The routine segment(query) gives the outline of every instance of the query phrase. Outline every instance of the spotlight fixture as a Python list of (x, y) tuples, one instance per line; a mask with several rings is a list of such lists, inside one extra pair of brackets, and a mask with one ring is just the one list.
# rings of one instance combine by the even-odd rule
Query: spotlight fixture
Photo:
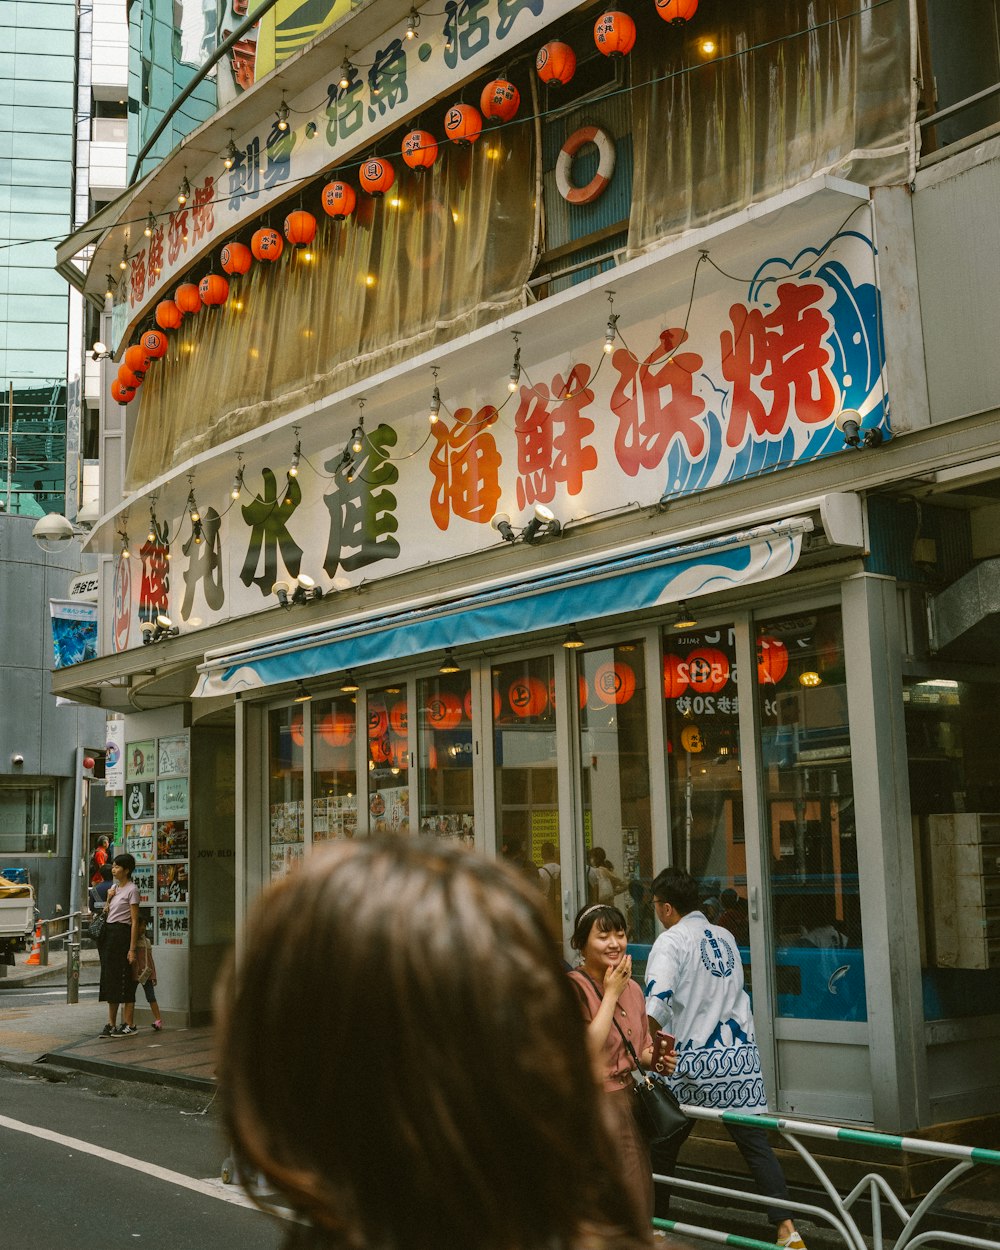
[(538, 541), (539, 537), (557, 537), (561, 532), (562, 528), (561, 524), (550, 509), (541, 504), (534, 504), (534, 514), (522, 531), (522, 537), (524, 541), (531, 543)]
[(416, 38), (418, 29), (420, 24), (420, 16), (415, 9), (411, 8), (407, 21), (405, 33), (405, 38), (411, 41)]
[(350, 87), (352, 78), (355, 72), (355, 68), (347, 56), (345, 56), (339, 71), (338, 87), (342, 90), (346, 90)]
[(187, 203), (191, 193), (191, 185), (185, 173), (180, 185), (177, 196), (178, 205), (182, 207)]
[(143, 645), (147, 645), (158, 642), (166, 638), (179, 636), (180, 628), (174, 624), (169, 616), (162, 614), (157, 614), (153, 621), (143, 621), (140, 626)]
[(110, 349), (101, 341), (99, 340), (94, 342), (90, 353), (92, 360), (96, 361), (110, 357), (111, 353)]
[(678, 605), (678, 609), (670, 623), (672, 628), (677, 629), (685, 629), (695, 627), (698, 623), (697, 619), (690, 612), (685, 601), (681, 600)]
[(446, 647), (444, 658), (439, 668), (439, 673), (444, 674), (452, 674), (461, 671), (461, 666), (455, 661), (452, 647)]
[(276, 124), (279, 131), (284, 132), (289, 129), (289, 120), (290, 111), (283, 94), (281, 99), (281, 103), (276, 111)]
[(143, 233), (146, 238), (151, 238), (156, 228), (156, 218), (151, 209), (148, 214)]
[(360, 688), (359, 684), (356, 680), (351, 670), (348, 670), (340, 686), (341, 693), (356, 693)]
[(233, 138), (233, 131), (230, 129), (230, 137), (222, 157), (224, 166), (226, 170), (231, 170), (239, 158), (240, 154), (240, 150), (236, 145)]
[(504, 513), (498, 513), (492, 519), (490, 523), (492, 528), (499, 533), (504, 541), (512, 543), (516, 541), (516, 535), (511, 525), (509, 515)]
[(881, 430), (877, 428), (872, 428), (862, 432), (861, 428), (862, 416), (857, 410), (845, 409), (840, 412), (835, 419), (835, 427), (844, 434), (845, 445), (855, 448), (876, 448), (881, 446), (885, 440)]
[(306, 688), (303, 682), (300, 679), (297, 683), (297, 691), (293, 700), (296, 703), (304, 703), (312, 700), (312, 696)]
[(272, 592), (276, 597), (281, 607), (287, 609), (294, 604), (300, 604), (313, 600), (318, 600), (324, 597), (324, 590), (317, 585), (314, 579), (304, 574), (300, 574), (295, 578), (294, 588), (288, 581), (277, 581), (272, 586)]
[(562, 644), (564, 648), (573, 650), (583, 648), (585, 644), (584, 640), (580, 635), (576, 626), (574, 626), (567, 635)]

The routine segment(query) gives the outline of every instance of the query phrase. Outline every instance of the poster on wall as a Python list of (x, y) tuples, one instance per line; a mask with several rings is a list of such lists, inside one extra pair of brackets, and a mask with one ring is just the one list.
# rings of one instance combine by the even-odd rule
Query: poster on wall
[(183, 821), (167, 821), (159, 824), (157, 831), (157, 860), (187, 860), (189, 847), (187, 822)]
[(188, 902), (188, 864), (184, 862), (159, 864), (156, 871), (157, 902), (182, 903)]
[(132, 879), (138, 890), (141, 906), (149, 905), (153, 901), (154, 889), (154, 869), (151, 865), (138, 865), (133, 873)]
[(153, 823), (127, 824), (125, 834), (126, 850), (136, 859), (137, 864), (150, 863), (154, 860), (154, 836)]
[(55, 669), (97, 658), (97, 605), (76, 600), (59, 600), (51, 599), (50, 607)]
[(182, 947), (187, 947), (189, 943), (189, 919), (187, 907), (157, 907), (157, 940), (160, 945)]
[(131, 782), (126, 784), (125, 803), (125, 816), (128, 821), (137, 821), (147, 817), (152, 817), (154, 812), (155, 788), (154, 783), (139, 783)]
[(189, 771), (189, 740), (186, 734), (158, 739), (158, 758), (157, 771), (160, 776), (186, 776)]
[(110, 796), (122, 795), (124, 791), (125, 767), (125, 758), (124, 721), (120, 719), (108, 719), (106, 726), (105, 767), (105, 793)]
[(153, 740), (146, 740), (127, 744), (125, 760), (126, 774), (126, 780), (133, 781), (154, 777), (156, 760), (155, 751), (155, 744)]
[(158, 814), (160, 818), (183, 818), (188, 816), (189, 798), (189, 785), (187, 777), (178, 777), (159, 781), (158, 798)]

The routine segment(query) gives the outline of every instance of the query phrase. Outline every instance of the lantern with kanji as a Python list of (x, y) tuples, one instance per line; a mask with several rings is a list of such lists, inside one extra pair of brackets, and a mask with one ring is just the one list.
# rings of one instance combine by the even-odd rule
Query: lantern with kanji
[(232, 276), (242, 275), (248, 272), (252, 264), (252, 254), (250, 250), (245, 244), (238, 242), (231, 242), (223, 247), (221, 255), (221, 264), (224, 272)]
[(183, 317), (182, 311), (173, 300), (165, 300), (157, 304), (154, 315), (157, 324), (163, 330), (174, 330), (180, 327)]
[(199, 293), (202, 303), (209, 307), (219, 307), (227, 301), (229, 293), (229, 283), (227, 279), (218, 274), (210, 273), (202, 278), (199, 285)]
[(447, 138), (458, 146), (469, 147), (480, 137), (482, 130), (482, 115), (472, 106), (461, 103), (450, 106), (445, 116), (444, 127)]
[(598, 51), (612, 59), (627, 55), (632, 49), (636, 40), (636, 29), (634, 21), (627, 13), (616, 10), (609, 10), (599, 18), (594, 27), (594, 40)]
[(698, 0), (655, 0), (655, 7), (658, 14), (662, 19), (670, 23), (679, 25), (691, 20), (698, 8)]
[(201, 311), (202, 303), (198, 286), (193, 283), (184, 283), (177, 288), (174, 295), (174, 301), (182, 313), (193, 314)]
[(315, 217), (310, 213), (304, 210), (299, 209), (287, 214), (284, 223), (284, 234), (289, 243), (297, 248), (305, 247), (312, 243), (315, 237), (317, 226)]
[(135, 394), (135, 389), (124, 385), (118, 378), (112, 380), (110, 391), (113, 400), (119, 404), (124, 405), (131, 401)]
[(497, 78), (488, 83), (481, 93), (480, 106), (484, 118), (488, 121), (503, 123), (510, 121), (516, 116), (520, 103), (520, 93), (514, 84), (504, 78)]
[(406, 165), (417, 173), (423, 173), (430, 169), (436, 161), (439, 151), (437, 141), (431, 133), (425, 130), (415, 129), (406, 134), (403, 140), (401, 150), (403, 159)]
[(251, 252), (258, 261), (264, 261), (275, 262), (280, 258), (284, 245), (281, 235), (275, 230), (271, 228), (261, 228), (254, 233), (251, 239)]
[(380, 198), (393, 186), (395, 179), (395, 172), (391, 163), (383, 158), (372, 157), (363, 163), (359, 171), (359, 181), (363, 190), (374, 198)]
[(355, 733), (355, 720), (353, 715), (344, 711), (335, 711), (319, 719), (318, 727), (319, 736), (329, 745), (336, 748), (348, 745), (353, 740)]
[(676, 654), (666, 653), (663, 658), (663, 670), (664, 698), (669, 699), (676, 699), (681, 697), (688, 688), (689, 682), (688, 678), (689, 668), (687, 662), (680, 659)]
[(168, 340), (166, 335), (156, 330), (148, 330), (140, 336), (140, 345), (150, 360), (160, 359), (165, 355), (168, 349)]
[(141, 344), (133, 344), (125, 352), (123, 358), (123, 364), (128, 367), (137, 378), (143, 378), (150, 363), (150, 358)]
[(428, 699), (425, 708), (426, 721), (429, 727), (436, 730), (450, 730), (455, 728), (460, 724), (462, 717), (462, 704), (458, 696), (447, 691), (443, 691), (439, 694)]
[(137, 375), (123, 362), (119, 367), (117, 374), (117, 380), (125, 387), (136, 391), (140, 386), (142, 382), (142, 378)]
[(553, 85), (564, 85), (573, 78), (576, 68), (576, 57), (572, 47), (560, 41), (550, 41), (541, 48), (536, 55), (536, 71), (543, 82)]
[(371, 760), (377, 764), (389, 763), (392, 758), (392, 748), (388, 733), (380, 737), (371, 738), (369, 742), (369, 752)]
[(634, 671), (628, 664), (619, 661), (601, 664), (594, 675), (594, 690), (599, 700), (606, 705), (627, 703), (635, 694), (636, 682)]
[(689, 683), (692, 690), (702, 694), (712, 694), (720, 692), (729, 680), (730, 672), (729, 661), (724, 652), (714, 648), (704, 647), (690, 652), (687, 658)]
[(402, 699), (392, 705), (389, 711), (389, 724), (394, 734), (404, 736), (408, 733), (408, 712), (406, 700)]
[(524, 718), (539, 716), (546, 710), (548, 703), (548, 695), (544, 682), (534, 677), (517, 678), (508, 688), (508, 702), (511, 709), (517, 716)]
[(384, 703), (370, 703), (368, 710), (368, 739), (376, 739), (386, 734), (389, 728), (388, 712)]
[(757, 658), (758, 680), (760, 684), (778, 684), (786, 675), (789, 665), (789, 657), (786, 645), (778, 639), (768, 636), (762, 636), (757, 642)]
[(342, 181), (334, 180), (324, 186), (321, 195), (321, 203), (325, 212), (335, 220), (344, 220), (353, 212), (356, 204), (356, 193), (351, 185)]

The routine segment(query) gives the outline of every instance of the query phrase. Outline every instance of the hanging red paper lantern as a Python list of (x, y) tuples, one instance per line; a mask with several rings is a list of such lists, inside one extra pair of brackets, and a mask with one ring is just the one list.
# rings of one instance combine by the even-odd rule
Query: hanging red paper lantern
[(672, 24), (684, 24), (693, 17), (698, 7), (698, 0), (655, 0), (655, 7), (657, 12), (662, 19)]
[(127, 349), (123, 357), (123, 362), (139, 379), (143, 378), (150, 363), (150, 358), (140, 344), (134, 344)]
[(126, 364), (122, 363), (119, 367), (117, 374), (117, 379), (127, 388), (135, 390), (141, 386), (142, 378), (135, 374)]
[(610, 9), (599, 18), (594, 27), (594, 40), (598, 51), (612, 59), (627, 55), (632, 49), (636, 40), (636, 28), (633, 19), (625, 12)]
[(151, 360), (160, 359), (165, 355), (168, 349), (168, 340), (165, 334), (155, 330), (148, 330), (140, 336), (140, 345)]
[(303, 714), (300, 712), (293, 714), (290, 724), (290, 735), (294, 743), (299, 746), (303, 746), (305, 739), (303, 721)]
[(336, 180), (325, 185), (321, 194), (321, 201), (324, 211), (335, 220), (344, 220), (353, 212), (356, 204), (356, 193), (351, 185), (342, 181)]
[(209, 307), (219, 307), (227, 301), (229, 293), (229, 283), (227, 279), (218, 274), (210, 273), (202, 278), (199, 285), (199, 293), (202, 303)]
[(758, 680), (760, 684), (778, 684), (786, 675), (789, 665), (789, 655), (786, 645), (778, 639), (768, 636), (763, 636), (757, 642), (757, 658)]
[(634, 696), (636, 685), (635, 675), (632, 667), (623, 662), (606, 662), (598, 667), (594, 677), (594, 689), (598, 698), (606, 705), (627, 703)]
[(355, 735), (355, 718), (351, 713), (343, 711), (336, 711), (321, 718), (317, 727), (319, 735), (327, 744), (335, 748), (348, 745), (353, 739)]
[(308, 246), (315, 238), (317, 223), (315, 217), (309, 212), (300, 209), (292, 212), (287, 215), (284, 222), (284, 234), (289, 243), (298, 248)]
[(544, 712), (548, 704), (548, 696), (545, 685), (540, 679), (529, 677), (516, 679), (508, 689), (508, 702), (511, 709), (517, 716), (524, 718), (539, 716)]
[(174, 330), (180, 327), (184, 315), (174, 300), (165, 300), (157, 304), (154, 315), (157, 324), (164, 330)]
[(250, 250), (245, 244), (238, 242), (230, 242), (222, 248), (221, 263), (224, 272), (230, 275), (245, 275), (251, 267), (253, 258)]
[(425, 705), (426, 716), (429, 727), (436, 730), (450, 730), (455, 728), (460, 724), (462, 717), (462, 704), (457, 695), (445, 691), (428, 699)]
[(437, 142), (433, 135), (425, 130), (416, 129), (411, 131), (404, 137), (401, 148), (403, 160), (408, 167), (419, 173), (423, 173), (432, 167), (438, 157), (439, 149)]
[(686, 661), (682, 661), (677, 655), (666, 653), (663, 658), (663, 668), (664, 698), (669, 699), (675, 699), (681, 697), (688, 688), (689, 683), (688, 676), (689, 669)]
[(450, 107), (444, 119), (444, 127), (447, 138), (459, 146), (470, 146), (479, 138), (482, 131), (482, 116), (473, 106), (460, 103)]
[(406, 700), (400, 700), (393, 704), (389, 712), (389, 725), (394, 733), (401, 736), (406, 736), (408, 729), (408, 712)]
[(114, 401), (123, 405), (131, 401), (135, 395), (135, 389), (131, 387), (127, 387), (117, 378), (111, 382), (110, 392)]
[(543, 46), (536, 55), (536, 71), (543, 82), (554, 85), (564, 85), (573, 78), (576, 68), (576, 56), (571, 46), (559, 41), (551, 41)]
[(369, 753), (372, 760), (378, 764), (390, 762), (392, 757), (392, 748), (387, 734), (380, 737), (371, 738), (369, 745)]
[(269, 228), (263, 228), (256, 231), (251, 238), (251, 252), (258, 261), (277, 261), (281, 256), (284, 245), (282, 237), (276, 230)]
[(371, 157), (359, 169), (359, 180), (363, 190), (374, 198), (380, 198), (391, 188), (395, 180), (395, 173), (392, 164), (383, 158)]
[(370, 703), (368, 710), (368, 739), (376, 739), (386, 734), (389, 727), (389, 721), (387, 709), (383, 703)]
[(177, 288), (174, 295), (174, 301), (183, 314), (193, 314), (201, 311), (202, 303), (198, 286), (193, 283), (184, 283)]
[(687, 658), (689, 683), (692, 689), (702, 694), (717, 693), (723, 689), (729, 679), (730, 671), (728, 657), (721, 651), (714, 648), (701, 648), (689, 653)]
[(463, 700), (463, 710), (465, 718), (471, 720), (472, 716), (472, 696), (471, 689), (466, 691)]
[(520, 103), (520, 93), (514, 84), (504, 78), (498, 78), (488, 83), (481, 93), (480, 106), (484, 119), (501, 123), (510, 121), (516, 116)]

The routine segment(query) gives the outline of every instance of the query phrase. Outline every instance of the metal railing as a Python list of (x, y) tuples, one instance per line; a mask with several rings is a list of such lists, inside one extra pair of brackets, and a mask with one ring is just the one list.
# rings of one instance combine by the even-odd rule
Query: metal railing
[[(1000, 1239), (970, 1236), (945, 1229), (920, 1227), (933, 1207), (953, 1183), (978, 1165), (1000, 1168), (1000, 1151), (884, 1134), (873, 1131), (716, 1110), (686, 1105), (683, 1110), (693, 1119), (740, 1125), (778, 1132), (805, 1162), (827, 1197), (829, 1206), (782, 1199), (782, 1206), (829, 1227), (850, 1250), (914, 1250), (929, 1243), (954, 1245), (977, 1250), (1000, 1250)], [(878, 1170), (869, 1171), (843, 1196), (813, 1154), (798, 1138), (802, 1137), (850, 1143), (898, 1154), (910, 1154), (954, 1162), (952, 1166), (930, 1189), (911, 1211), (907, 1209)], [(774, 1243), (671, 1220), (653, 1219), (654, 1227), (748, 1250), (774, 1250)], [(775, 1199), (704, 1182), (658, 1176), (654, 1179), (693, 1194), (771, 1207)], [(870, 1203), (871, 1235), (864, 1235), (854, 1214), (865, 1202)], [(884, 1216), (891, 1214), (899, 1221), (900, 1231), (893, 1237), (885, 1231)]]

